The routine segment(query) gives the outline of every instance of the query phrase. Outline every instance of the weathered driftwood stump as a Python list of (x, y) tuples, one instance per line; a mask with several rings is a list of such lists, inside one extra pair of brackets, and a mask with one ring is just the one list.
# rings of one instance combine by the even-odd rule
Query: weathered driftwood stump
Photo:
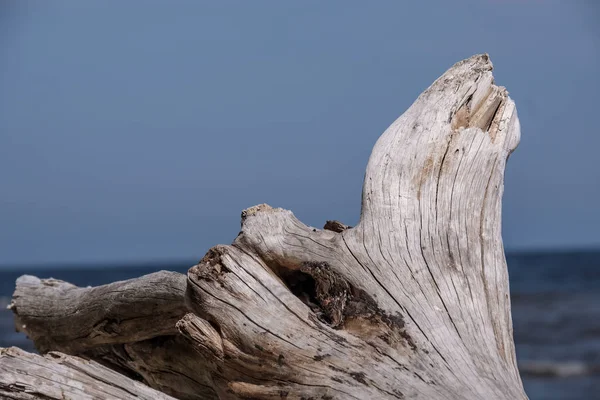
[[(232, 245), (213, 247), (203, 259), (189, 270), (187, 277), (165, 272), (85, 290), (60, 281), (20, 277), (12, 304), (18, 328), (28, 334), (41, 352), (56, 351), (91, 359), (172, 396), (184, 399), (526, 399), (515, 361), (507, 270), (501, 236), (501, 203), (505, 162), (519, 142), (520, 130), (515, 106), (504, 88), (495, 85), (488, 55), (478, 55), (456, 64), (428, 88), (406, 112), (388, 128), (375, 145), (365, 175), (360, 222), (354, 228), (330, 220), (322, 231), (302, 224), (290, 211), (259, 204), (242, 212), (242, 229)], [(10, 391), (10, 386), (0, 380), (0, 394)]]

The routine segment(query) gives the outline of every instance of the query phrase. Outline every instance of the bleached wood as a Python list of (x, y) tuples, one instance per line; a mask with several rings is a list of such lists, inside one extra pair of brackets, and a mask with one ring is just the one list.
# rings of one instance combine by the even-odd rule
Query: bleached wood
[[(366, 170), (360, 223), (339, 233), (307, 227), (297, 220), (291, 212), (263, 205), (246, 210), (241, 233), (232, 247), (220, 249), (221, 272), (215, 280), (222, 286), (208, 287), (206, 278), (198, 279), (195, 271), (207, 269), (207, 261), (189, 272), (192, 285), (210, 293), (195, 303), (220, 325), (223, 336), (237, 343), (252, 342), (282, 355), (308, 352), (305, 363), (295, 360), (292, 376), (304, 383), (318, 382), (319, 378), (299, 369), (308, 367), (312, 372), (335, 365), (346, 365), (346, 377), (354, 370), (364, 372), (364, 382), (331, 382), (331, 373), (321, 372), (323, 386), (342, 387), (358, 398), (394, 398), (396, 389), (408, 398), (501, 399), (525, 398), (515, 360), (510, 312), (508, 278), (501, 237), (500, 210), (505, 162), (518, 143), (520, 132), (515, 106), (504, 88), (494, 85), (488, 55), (480, 55), (456, 64), (423, 93), (415, 103), (387, 129), (375, 145)], [(324, 263), (339, 280), (345, 280), (350, 288), (367, 293), (376, 306), (375, 315), (397, 320), (397, 325), (373, 322), (373, 317), (342, 317), (335, 334), (344, 337), (353, 349), (367, 345), (356, 354), (321, 337), (329, 335), (323, 327), (311, 328), (307, 310), (274, 278), (269, 279), (263, 261), (276, 271), (306, 269), (307, 264)], [(334, 351), (334, 347), (345, 352), (319, 362), (313, 361), (319, 347)], [(399, 336), (383, 339), (381, 331), (400, 330)], [(346, 305), (358, 297), (344, 293)], [(255, 328), (238, 331), (243, 322)], [(256, 286), (252, 285), (252, 275), (257, 277)], [(296, 350), (286, 340), (300, 347)], [(258, 307), (251, 313), (252, 303)]]
[(0, 399), (29, 400), (82, 400), (103, 399), (136, 400), (144, 399), (151, 400), (174, 400), (174, 398), (128, 378), (109, 369), (93, 361), (86, 360), (56, 352), (52, 352), (43, 357), (35, 354), (28, 353), (15, 347), (11, 348), (0, 348)]
[[(120, 356), (111, 363), (140, 374), (145, 382), (169, 393), (187, 387), (180, 375), (210, 388), (219, 399), (310, 399), (526, 399), (516, 364), (511, 322), (508, 277), (501, 236), (501, 203), (505, 162), (520, 140), (520, 129), (515, 107), (504, 88), (495, 85), (488, 55), (477, 55), (456, 64), (432, 84), (377, 141), (368, 163), (363, 190), (360, 222), (355, 228), (330, 220), (322, 230), (303, 225), (291, 212), (262, 204), (242, 212), (242, 229), (232, 246), (216, 246), (188, 273), (185, 300), (189, 312), (175, 324), (179, 336), (171, 336), (180, 362), (168, 357), (168, 352), (155, 351), (151, 371), (157, 372), (162, 361), (166, 367), (180, 363), (171, 376), (157, 383), (152, 375), (144, 376), (149, 352), (130, 352), (135, 346), (158, 340), (144, 334), (145, 341), (130, 344), (130, 339), (112, 338), (107, 349), (99, 347), (87, 353), (106, 360), (118, 352), (114, 343), (127, 343), (129, 361)], [(95, 296), (95, 302), (113, 302), (107, 295)], [(188, 398), (194, 390), (188, 388), (181, 398)], [(61, 308), (63, 301), (52, 306)]]
[(26, 333), (34, 342), (38, 350), (42, 352), (56, 350), (71, 354), (75, 354), (100, 345), (106, 344), (135, 342), (159, 336), (176, 334), (175, 324), (187, 311), (183, 300), (186, 284), (185, 275), (173, 272), (161, 271), (140, 278), (117, 282), (92, 288), (81, 288), (66, 282), (54, 279), (40, 279), (32, 276), (24, 275), (17, 280), (16, 289), (9, 307), (15, 313), (17, 330)]
[[(25, 275), (18, 279), (10, 307), (15, 315), (16, 329), (30, 336), (39, 352), (58, 351), (93, 359), (126, 375), (141, 380), (156, 389), (182, 399), (210, 400), (216, 398), (210, 377), (185, 340), (179, 336), (176, 324), (187, 312), (184, 299), (186, 284), (186, 275), (174, 272), (161, 271), (134, 279), (88, 288), (81, 288), (66, 282), (54, 279), (42, 279)], [(196, 370), (191, 375), (188, 370)]]

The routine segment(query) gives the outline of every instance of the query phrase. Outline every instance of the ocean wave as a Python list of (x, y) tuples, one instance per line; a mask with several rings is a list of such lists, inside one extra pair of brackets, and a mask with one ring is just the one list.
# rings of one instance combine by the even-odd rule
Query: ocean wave
[(574, 377), (596, 375), (600, 375), (600, 363), (595, 364), (578, 361), (568, 361), (564, 362), (554, 361), (521, 361), (519, 364), (519, 370), (522, 376), (527, 377), (569, 378)]

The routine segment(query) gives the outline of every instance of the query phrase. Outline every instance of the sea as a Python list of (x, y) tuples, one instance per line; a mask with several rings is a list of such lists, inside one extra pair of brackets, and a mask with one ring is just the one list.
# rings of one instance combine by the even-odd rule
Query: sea
[[(531, 400), (600, 400), (600, 251), (591, 251), (508, 253), (507, 258), (510, 280), (514, 333), (519, 367), (526, 391)], [(80, 286), (94, 286), (137, 277), (160, 270), (170, 270), (185, 273), (195, 260), (145, 265), (101, 265), (84, 268), (53, 268), (21, 267), (18, 271), (0, 270), (0, 347), (18, 346), (29, 351), (35, 351), (32, 344), (23, 334), (15, 332), (12, 314), (7, 308), (14, 289), (15, 280), (22, 274), (34, 275), (45, 279), (51, 277), (67, 281)]]

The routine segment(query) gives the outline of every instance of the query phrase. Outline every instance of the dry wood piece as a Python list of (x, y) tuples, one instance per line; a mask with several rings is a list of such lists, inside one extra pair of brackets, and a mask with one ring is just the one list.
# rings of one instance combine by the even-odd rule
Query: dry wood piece
[(106, 399), (135, 400), (145, 399), (150, 400), (173, 400), (175, 399), (138, 382), (134, 381), (107, 368), (95, 362), (55, 352), (48, 353), (45, 357), (28, 353), (14, 347), (6, 349), (0, 348), (0, 399), (28, 400), (39, 399), (50, 400), (79, 399), (77, 400)]
[(136, 342), (162, 335), (176, 334), (175, 324), (186, 312), (183, 297), (186, 285), (185, 276), (174, 272), (161, 271), (143, 277), (92, 288), (80, 288), (69, 283), (53, 279), (41, 279), (26, 275), (20, 277), (17, 281), (16, 289), (9, 307), (15, 313), (17, 330), (26, 333), (34, 342), (38, 350), (42, 352), (56, 350), (71, 354), (76, 354), (84, 350), (104, 344)]
[[(149, 304), (118, 297), (120, 314), (156, 320), (156, 329), (140, 328), (142, 335), (123, 328), (102, 341), (89, 334), (82, 342), (67, 322), (84, 317), (89, 307), (73, 306), (62, 292), (76, 289), (48, 288), (52, 302), (40, 313), (26, 288), (32, 278), (18, 281), (15, 303), (20, 322), (28, 315), (26, 330), (43, 351), (59, 348), (74, 354), (82, 351), (165, 392), (187, 400), (202, 390), (206, 399), (526, 399), (515, 361), (507, 271), (501, 236), (501, 204), (505, 162), (520, 140), (520, 129), (515, 106), (504, 88), (495, 85), (488, 55), (477, 55), (454, 65), (434, 83), (381, 135), (370, 157), (364, 181), (360, 221), (354, 228), (332, 220), (321, 230), (303, 225), (291, 212), (263, 204), (242, 212), (242, 230), (231, 246), (215, 246), (188, 273), (184, 296), (180, 291), (181, 285), (169, 285), (176, 293), (157, 311), (149, 312)], [(98, 288), (87, 300), (92, 306), (111, 309), (116, 300), (109, 290)], [(160, 281), (146, 278), (146, 293), (170, 292)], [(186, 314), (165, 304), (185, 297)], [(61, 323), (43, 324), (57, 314)], [(80, 341), (74, 345), (65, 345), (65, 338)]]

